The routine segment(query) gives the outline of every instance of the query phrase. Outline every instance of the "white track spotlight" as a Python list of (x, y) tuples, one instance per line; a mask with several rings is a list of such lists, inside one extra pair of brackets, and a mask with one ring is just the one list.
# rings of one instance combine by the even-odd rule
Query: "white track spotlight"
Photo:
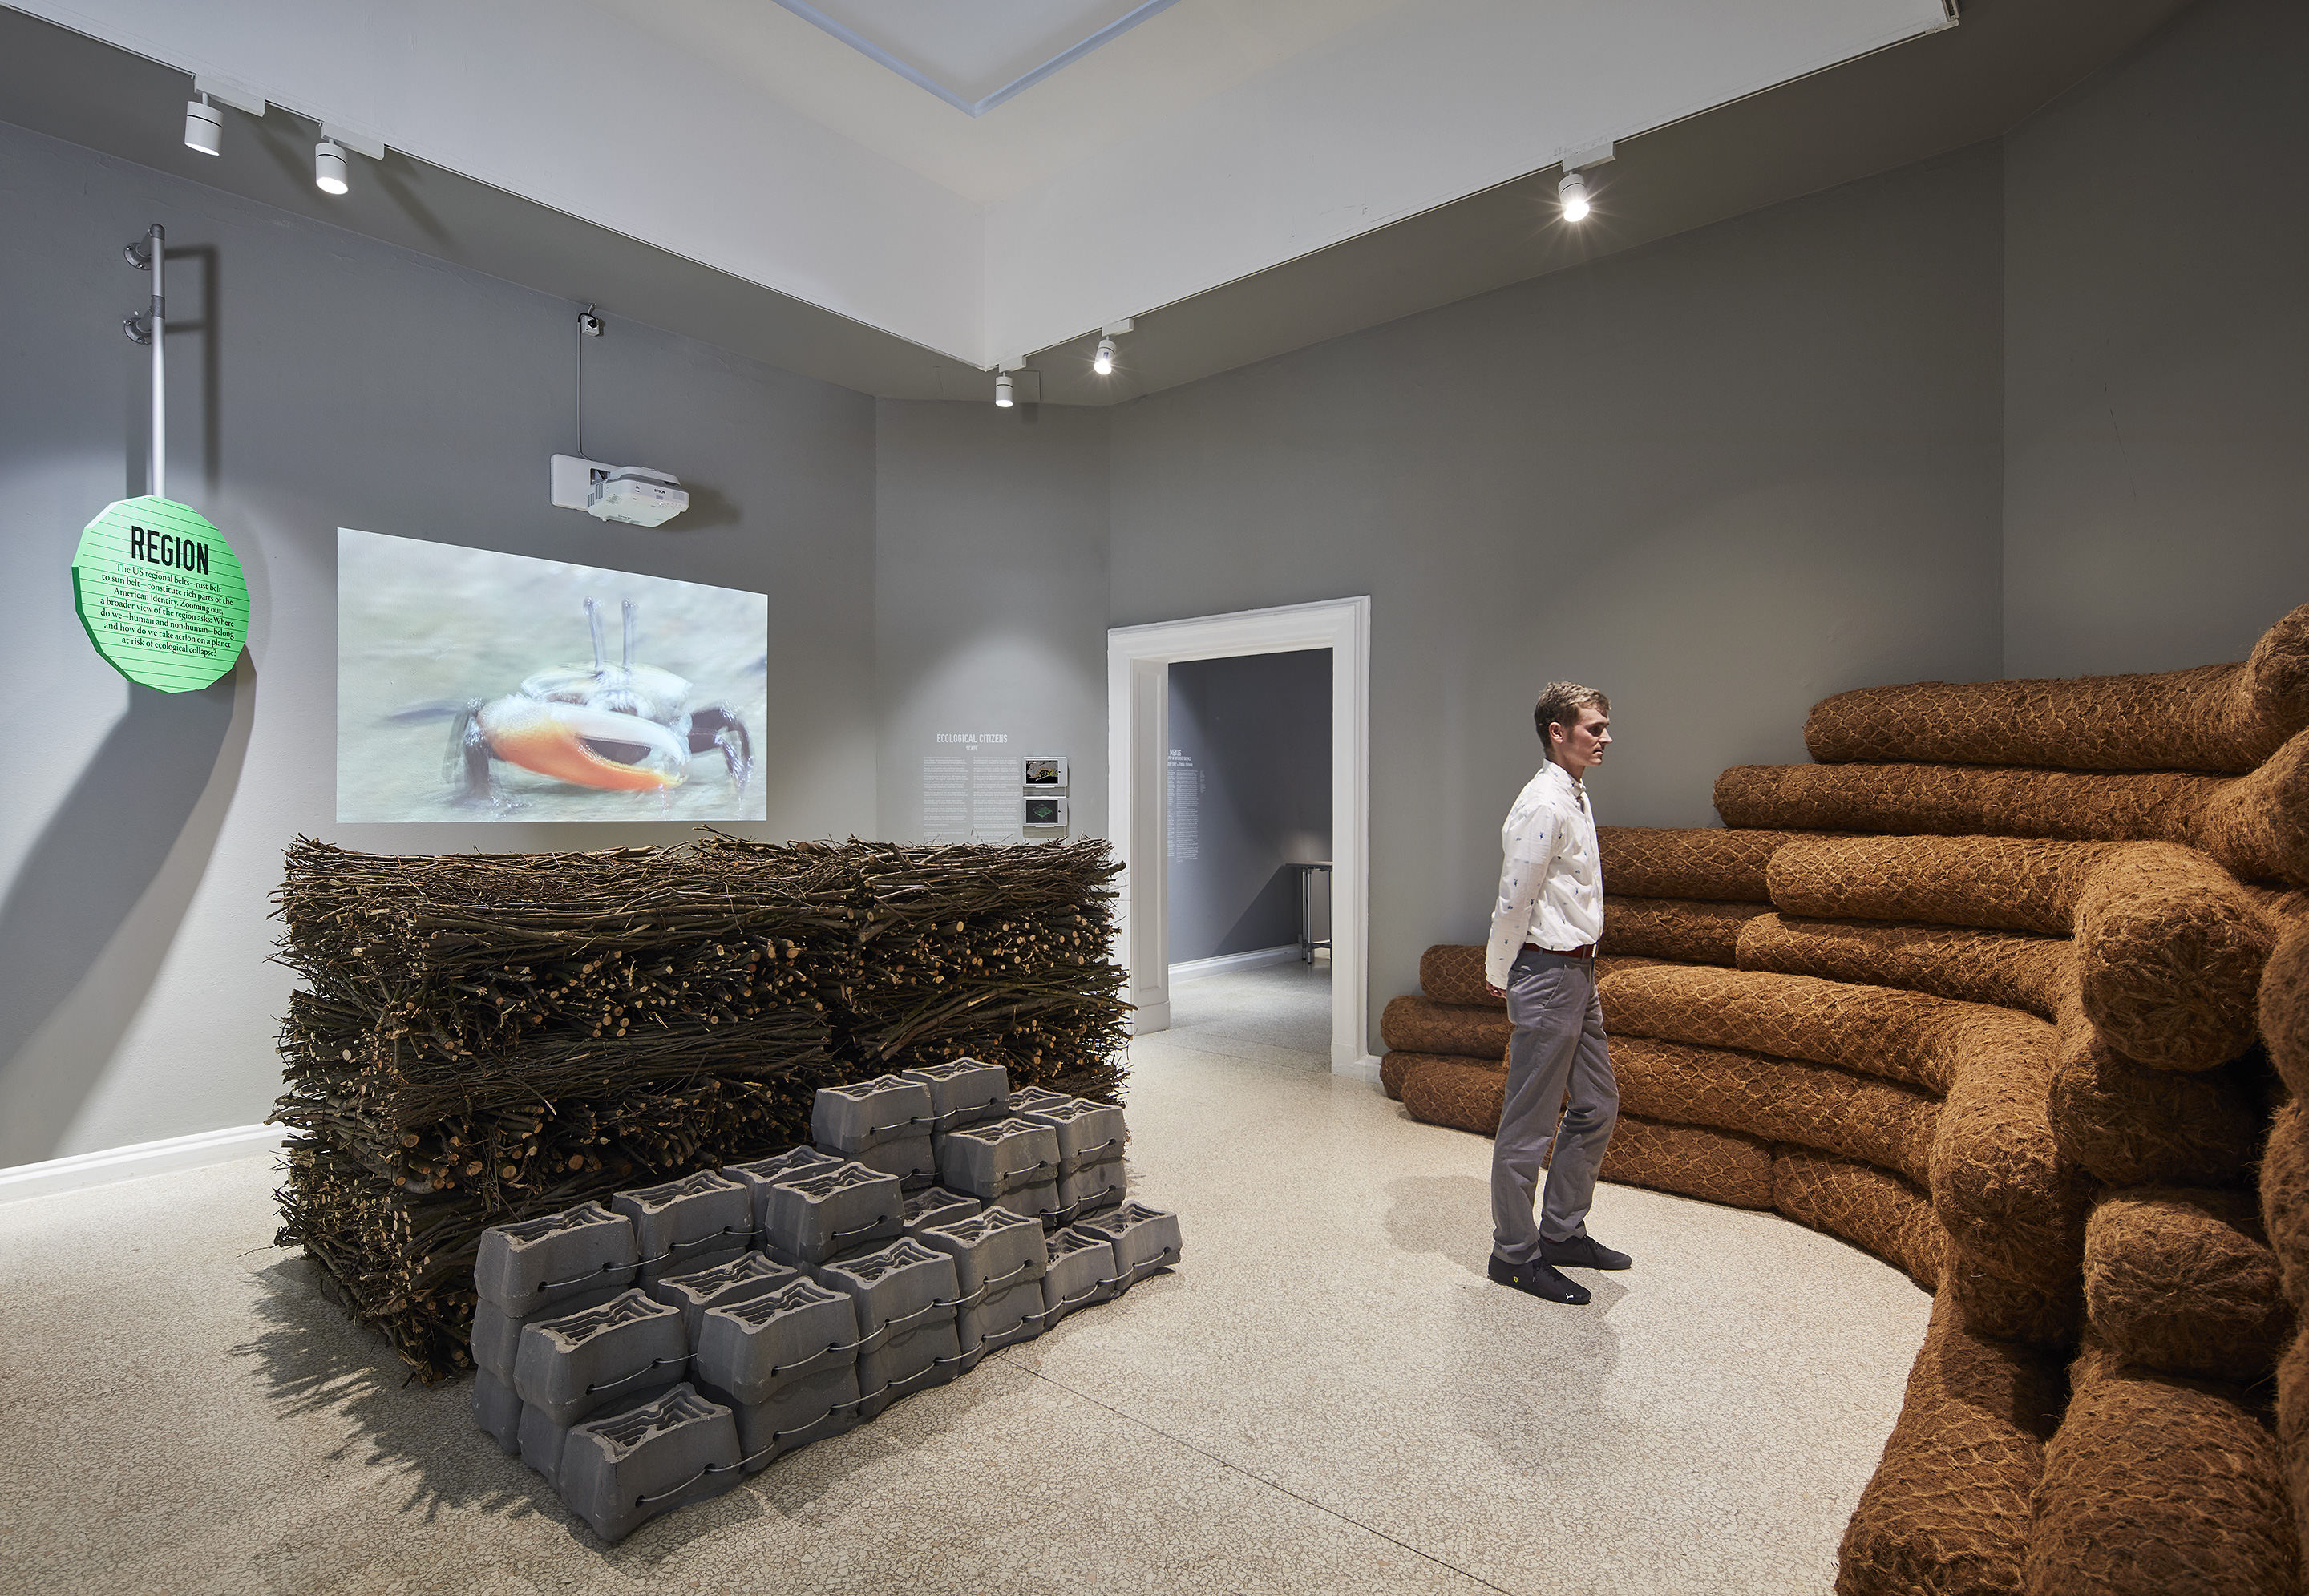
[(184, 140), (187, 147), (196, 151), (214, 156), (221, 154), (221, 112), (203, 96), (186, 103)]
[(1575, 223), (1583, 220), (1591, 213), (1586, 178), (1578, 171), (1567, 171), (1559, 181), (1559, 193), (1563, 220)]
[(998, 372), (995, 387), (995, 405), (999, 408), (1012, 408), (1014, 402), (1012, 377), (1007, 370)]
[(316, 145), (315, 162), (315, 180), (316, 186), (324, 192), (334, 195), (342, 195), (350, 192), (344, 150), (333, 140), (324, 138)]
[(1115, 338), (1134, 332), (1135, 324), (1134, 318), (1125, 318), (1103, 327), (1093, 364), (1094, 372), (1101, 375), (1110, 375), (1113, 372), (1117, 357)]

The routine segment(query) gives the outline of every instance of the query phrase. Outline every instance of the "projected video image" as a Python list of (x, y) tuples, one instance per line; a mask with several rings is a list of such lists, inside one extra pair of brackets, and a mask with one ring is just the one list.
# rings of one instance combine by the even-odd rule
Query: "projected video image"
[(338, 540), (338, 724), (336, 815), (339, 822), (765, 820), (766, 803), (753, 750), (766, 721), (767, 596), (577, 565), (339, 529)]

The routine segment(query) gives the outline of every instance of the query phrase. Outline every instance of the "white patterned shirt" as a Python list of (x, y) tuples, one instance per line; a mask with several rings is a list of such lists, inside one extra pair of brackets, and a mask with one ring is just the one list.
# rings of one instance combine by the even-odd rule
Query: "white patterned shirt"
[(1502, 828), (1503, 869), (1487, 948), (1486, 979), (1494, 988), (1506, 988), (1512, 962), (1526, 942), (1560, 952), (1594, 944), (1600, 938), (1604, 916), (1600, 858), (1594, 818), (1582, 785), (1551, 759), (1518, 797)]

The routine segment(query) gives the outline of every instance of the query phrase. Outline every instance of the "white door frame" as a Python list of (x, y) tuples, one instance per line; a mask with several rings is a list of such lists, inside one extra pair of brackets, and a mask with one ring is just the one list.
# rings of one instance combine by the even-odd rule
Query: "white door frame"
[(1109, 629), (1109, 837), (1123, 866), (1118, 932), (1137, 1033), (1164, 1030), (1170, 1022), (1167, 927), (1168, 667), (1177, 661), (1323, 648), (1332, 650), (1332, 1069), (1375, 1080), (1378, 1060), (1366, 1048), (1367, 999), (1370, 600), (1368, 596)]

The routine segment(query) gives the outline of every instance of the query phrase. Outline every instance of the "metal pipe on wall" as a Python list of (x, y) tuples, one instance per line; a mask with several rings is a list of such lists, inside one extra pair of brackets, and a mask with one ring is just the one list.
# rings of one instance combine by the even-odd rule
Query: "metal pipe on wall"
[(130, 263), (152, 274), (150, 306), (142, 315), (133, 313), (124, 319), (124, 329), (133, 341), (150, 344), (151, 353), (151, 444), (148, 462), (148, 495), (166, 498), (165, 302), (165, 230), (155, 222), (145, 236), (143, 252), (133, 240), (124, 251)]

